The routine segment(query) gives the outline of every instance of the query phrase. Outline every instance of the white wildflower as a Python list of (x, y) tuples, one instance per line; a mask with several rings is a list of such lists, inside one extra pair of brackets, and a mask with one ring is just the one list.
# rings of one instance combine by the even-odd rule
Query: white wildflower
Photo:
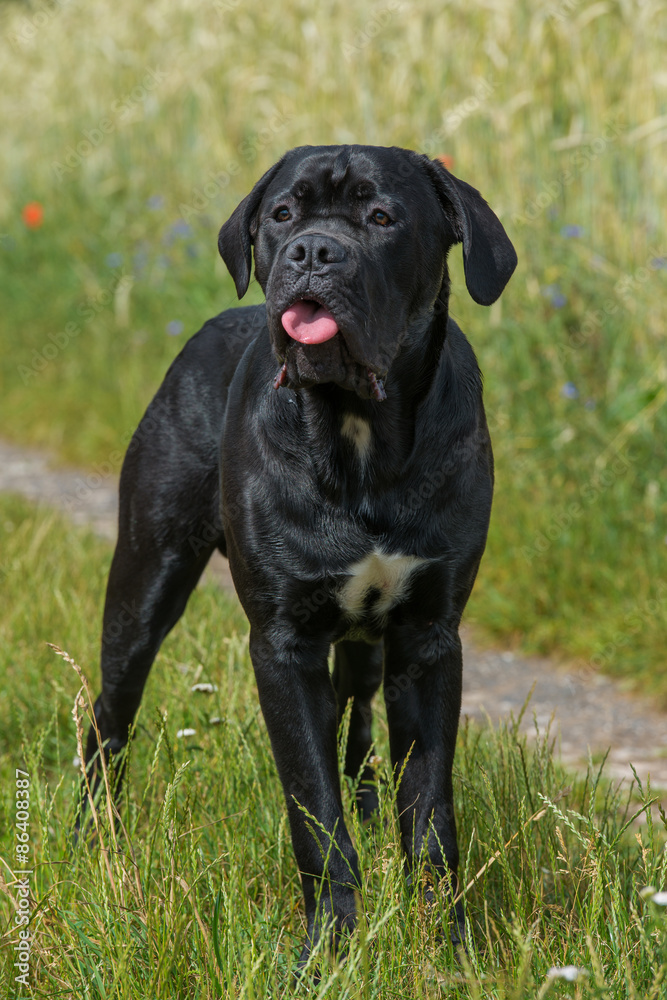
[(577, 981), (580, 977), (584, 977), (588, 975), (587, 970), (571, 965), (563, 967), (554, 967), (550, 968), (547, 974), (547, 978), (562, 978), (569, 982)]
[(177, 739), (193, 736), (196, 734), (196, 730), (191, 728), (179, 729), (176, 735)]

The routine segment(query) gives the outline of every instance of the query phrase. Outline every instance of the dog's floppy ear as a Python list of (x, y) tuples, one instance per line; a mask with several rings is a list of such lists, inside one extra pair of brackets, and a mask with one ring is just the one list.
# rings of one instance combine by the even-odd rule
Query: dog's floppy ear
[(221, 227), (218, 239), (218, 249), (234, 281), (239, 299), (245, 295), (249, 284), (252, 265), (252, 251), (255, 217), (266, 189), (282, 164), (284, 157), (262, 176), (251, 191), (236, 208), (230, 217)]
[(479, 304), (490, 305), (497, 300), (515, 269), (517, 262), (516, 252), (499, 220), (478, 191), (465, 182), (455, 177), (437, 160), (433, 161), (424, 156), (428, 173), (434, 185), (444, 211), (463, 246), (464, 273), (468, 290), (472, 298)]

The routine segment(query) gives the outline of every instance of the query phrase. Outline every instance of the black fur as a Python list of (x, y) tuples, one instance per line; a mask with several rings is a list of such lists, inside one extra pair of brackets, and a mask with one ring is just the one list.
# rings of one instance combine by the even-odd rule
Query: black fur
[[(218, 245), (241, 296), (249, 283), (253, 243), (257, 278), (266, 295), (266, 305), (227, 311), (206, 324), (175, 359), (131, 442), (121, 475), (119, 536), (108, 584), (102, 645), (103, 690), (96, 704), (97, 723), (109, 753), (124, 747), (150, 667), (164, 637), (176, 622), (215, 547), (228, 556), (235, 586), (251, 625), (250, 648), (261, 703), (284, 791), (305, 900), (308, 932), (301, 959), (304, 963), (325, 919), (333, 920), (335, 934), (354, 925), (359, 876), (356, 854), (343, 819), (335, 736), (347, 699), (353, 699), (345, 773), (355, 778), (362, 772), (357, 803), (366, 819), (378, 803), (368, 758), (371, 750), (370, 703), (384, 676), (392, 762), (402, 776), (397, 799), (407, 866), (412, 869), (424, 850), (434, 877), (456, 878), (458, 855), (452, 793), (452, 767), (461, 699), (460, 621), (485, 545), (492, 499), (493, 465), (476, 358), (461, 330), (448, 316), (447, 254), (454, 243), (463, 242), (466, 281), (473, 299), (486, 305), (498, 298), (517, 261), (503, 228), (477, 191), (422, 155), (392, 147), (303, 147), (291, 151), (263, 177), (222, 228)], [(307, 346), (287, 337), (280, 316), (296, 299), (314, 299), (331, 311), (341, 331), (331, 341)], [(334, 849), (306, 828), (301, 803), (336, 841)], [(316, 912), (316, 893), (327, 852), (330, 883)], [(398, 584), (391, 556), (415, 557)], [(91, 729), (86, 753), (89, 762), (99, 747)], [(458, 903), (453, 934), (461, 934), (463, 911)], [(333, 679), (326, 663), (332, 643), (336, 651)], [(378, 225), (377, 209), (391, 222)], [(275, 218), (282, 206), (290, 218)]]

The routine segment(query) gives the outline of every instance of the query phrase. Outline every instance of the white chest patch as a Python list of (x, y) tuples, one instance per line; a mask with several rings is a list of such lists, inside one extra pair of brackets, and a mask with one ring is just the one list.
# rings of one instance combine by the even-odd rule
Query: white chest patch
[(360, 458), (364, 462), (369, 452), (371, 444), (371, 431), (370, 424), (362, 418), (351, 414), (346, 414), (343, 419), (341, 429), (342, 435), (352, 442), (355, 447)]
[[(380, 549), (376, 549), (348, 569), (349, 577), (340, 592), (339, 602), (344, 611), (352, 617), (359, 617), (365, 609), (379, 616), (387, 613), (399, 602), (406, 592), (411, 574), (428, 560), (419, 557), (385, 553)], [(368, 608), (366, 604), (369, 591), (376, 591), (377, 595)]]

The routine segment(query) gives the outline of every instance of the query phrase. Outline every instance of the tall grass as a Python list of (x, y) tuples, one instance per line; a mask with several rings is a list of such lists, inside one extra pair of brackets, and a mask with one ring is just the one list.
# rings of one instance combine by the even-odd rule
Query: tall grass
[[(214, 245), (217, 227), (258, 176), (287, 148), (302, 143), (354, 142), (404, 145), (454, 157), (454, 171), (479, 187), (501, 216), (519, 251), (520, 266), (501, 302), (486, 313), (468, 299), (455, 253), (453, 312), (468, 331), (486, 375), (486, 398), (497, 453), (498, 483), (489, 549), (469, 615), (492, 637), (595, 664), (667, 699), (664, 664), (665, 598), (657, 582), (665, 575), (667, 428), (664, 311), (667, 253), (665, 143), (667, 137), (666, 8), (661, 2), (433, 2), (260, 4), (254, 0), (150, 0), (144, 3), (4, 2), (0, 107), (5, 183), (0, 191), (3, 353), (0, 362), (2, 432), (17, 440), (51, 446), (63, 459), (97, 464), (105, 475), (118, 470), (123, 447), (174, 354), (204, 319), (236, 301)], [(21, 219), (21, 207), (33, 200), (44, 206), (43, 226), (29, 229)]]
[[(321, 982), (295, 985), (291, 975), (305, 930), (282, 793), (258, 704), (241, 610), (210, 585), (198, 588), (179, 628), (168, 638), (147, 686), (115, 819), (105, 795), (90, 810), (95, 839), (71, 842), (80, 778), (74, 761), (89, 714), (88, 676), (97, 687), (96, 649), (107, 547), (93, 537), (11, 499), (0, 499), (0, 528), (9, 602), (0, 607), (0, 686), (7, 715), (0, 739), (0, 924), (4, 946), (0, 979), (1, 996), (91, 998), (327, 997), (528, 1000), (551, 997), (663, 1000), (667, 983), (667, 919), (653, 897), (667, 882), (666, 817), (654, 804), (650, 788), (615, 791), (592, 765), (586, 778), (571, 779), (554, 760), (547, 733), (527, 747), (516, 719), (495, 731), (462, 726), (455, 765), (456, 806), (461, 850), (461, 884), (465, 894), (467, 954), (454, 955), (446, 933), (449, 903), (439, 894), (431, 910), (423, 903), (421, 878), (412, 890), (405, 884), (384, 709), (378, 703), (376, 729), (381, 808), (378, 821), (363, 829), (353, 812), (354, 784), (344, 779), (345, 814), (359, 853), (363, 882), (358, 925), (343, 966), (318, 953)], [(28, 990), (16, 990), (14, 960), (16, 886), (8, 872), (15, 865), (15, 768), (30, 773), (31, 948)], [(45, 646), (46, 640), (65, 647), (82, 664), (83, 673)], [(202, 679), (218, 687), (212, 694), (192, 693), (192, 684)], [(185, 727), (195, 735), (177, 738)]]
[[(215, 251), (215, 230), (255, 179), (286, 147), (306, 142), (392, 142), (454, 157), (454, 171), (476, 184), (499, 212), (519, 250), (520, 267), (501, 302), (486, 313), (468, 300), (455, 254), (453, 311), (469, 334), (486, 375), (486, 396), (498, 462), (498, 485), (489, 549), (469, 616), (497, 638), (587, 661), (667, 698), (663, 645), (667, 615), (663, 589), (667, 509), (664, 311), (667, 253), (665, 143), (667, 136), (666, 9), (660, 2), (432, 3), (262, 5), (254, 0), (131, 4), (4, 3), (1, 47), (4, 86), (0, 98), (5, 184), (0, 192), (2, 280), (1, 432), (18, 440), (49, 445), (63, 457), (118, 471), (123, 448), (174, 353), (207, 316), (235, 303), (233, 288)], [(21, 206), (35, 199), (45, 208), (43, 226), (29, 230), (21, 219)]]

